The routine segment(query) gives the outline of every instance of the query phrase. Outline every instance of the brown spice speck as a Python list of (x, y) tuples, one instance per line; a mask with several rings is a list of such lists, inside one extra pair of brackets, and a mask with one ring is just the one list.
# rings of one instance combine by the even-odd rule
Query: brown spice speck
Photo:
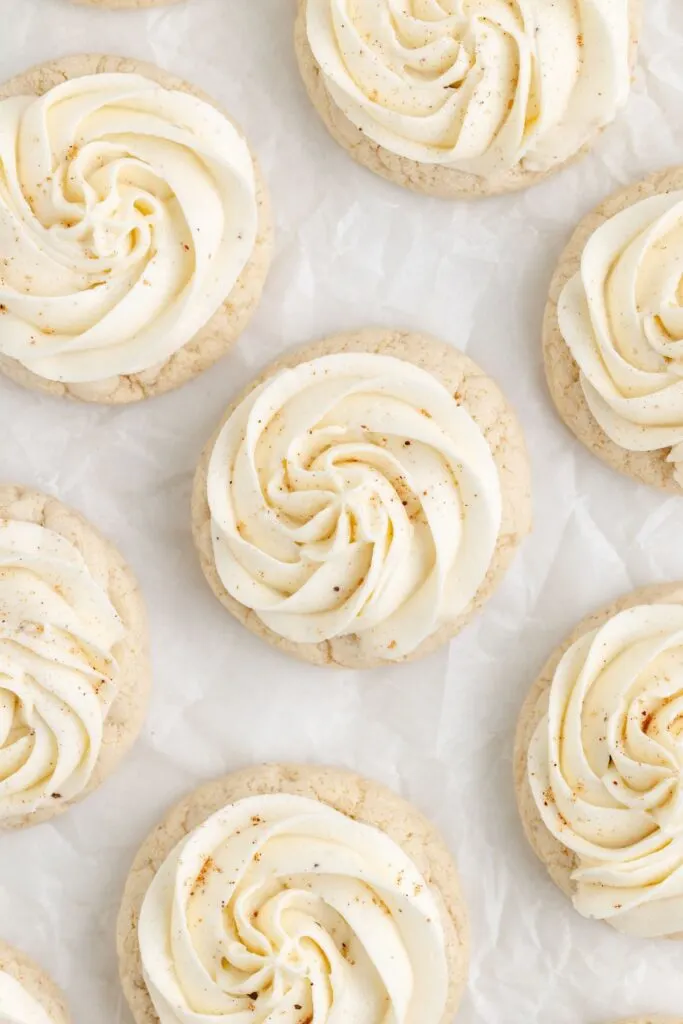
[(208, 856), (204, 862), (190, 893), (191, 897), (195, 895), (197, 891), (205, 886), (209, 873), (217, 867), (212, 857)]

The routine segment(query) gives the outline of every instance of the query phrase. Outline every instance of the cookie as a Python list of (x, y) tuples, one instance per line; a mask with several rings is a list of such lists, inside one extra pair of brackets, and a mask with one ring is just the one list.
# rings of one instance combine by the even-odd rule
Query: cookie
[[(266, 877), (291, 873), (292, 899), (300, 900), (302, 892), (311, 889), (327, 909), (307, 907), (303, 914), (321, 915), (322, 927), (315, 924), (319, 942), (335, 969), (341, 954), (348, 966), (330, 984), (345, 980), (343, 997), (367, 968), (367, 958), (384, 957), (390, 978), (392, 955), (402, 964), (415, 963), (419, 945), (410, 950), (395, 946), (396, 937), (384, 914), (396, 925), (410, 917), (416, 944), (421, 936), (426, 956), (415, 974), (415, 984), (422, 987), (429, 977), (433, 987), (425, 989), (420, 1024), (449, 1024), (460, 1001), (467, 977), (469, 939), (467, 917), (454, 862), (439, 833), (417, 810), (385, 787), (341, 769), (309, 766), (271, 765), (249, 768), (203, 786), (176, 806), (144, 843), (136, 857), (127, 882), (118, 921), (118, 947), (121, 981), (136, 1024), (159, 1024), (160, 1019), (151, 998), (148, 983), (162, 1001), (156, 967), (149, 953), (154, 924), (164, 913), (158, 901), (168, 872), (173, 872), (178, 843), (203, 844), (195, 879), (186, 891), (190, 898), (226, 903), (221, 920), (232, 916), (234, 905), (228, 895), (241, 854), (229, 870), (222, 856), (243, 832), (251, 868)], [(302, 1024), (310, 1010), (311, 990), (307, 979), (299, 986), (289, 980), (277, 1009), (289, 1008), (288, 1018)], [(247, 977), (238, 979), (247, 998), (231, 1009), (253, 1010), (267, 982), (253, 975), (255, 955), (244, 967)], [(264, 952), (257, 931), (269, 931), (269, 916), (259, 893), (246, 911), (251, 913), (253, 947)], [(382, 927), (364, 951), (356, 936), (367, 911), (384, 907)], [(273, 844), (270, 830), (275, 819), (284, 844), (300, 840), (286, 868), (277, 866), (277, 841)], [(376, 847), (379, 859), (363, 874), (365, 894), (349, 898), (348, 885), (354, 885), (359, 866)], [(214, 1010), (216, 1020), (231, 1013), (226, 996)], [(193, 908), (185, 904), (191, 921), (217, 920), (210, 910), (196, 919)], [(330, 835), (341, 853), (333, 865), (328, 859)], [(214, 967), (226, 989), (229, 983), (219, 956)], [(382, 897), (368, 899), (366, 886), (383, 886)], [(330, 965), (321, 969), (320, 991), (328, 987)], [(383, 879), (390, 865), (402, 864), (395, 878)], [(207, 999), (217, 998), (214, 983), (203, 990)], [(316, 977), (317, 966), (306, 964), (306, 979)], [(237, 953), (224, 939), (222, 949), (228, 958)], [(217, 820), (206, 821), (226, 807), (216, 834)], [(175, 1009), (182, 1009), (184, 996), (177, 993)], [(434, 995), (438, 992), (439, 1015), (434, 1016)], [(346, 848), (353, 850), (353, 865), (346, 861)], [(203, 945), (205, 963), (215, 955)], [(438, 949), (430, 959), (426, 951), (436, 942)], [(246, 814), (244, 829), (235, 825)], [(276, 906), (281, 894), (267, 904)], [(345, 920), (337, 918), (334, 905)]]
[[(543, 346), (548, 387), (561, 418), (578, 439), (602, 461), (630, 477), (672, 493), (682, 493), (683, 473), (678, 467), (676, 447), (683, 439), (683, 397), (680, 416), (675, 410), (683, 363), (679, 350), (683, 333), (671, 320), (681, 313), (667, 290), (666, 270), (675, 272), (674, 253), (683, 253), (683, 247), (671, 231), (671, 244), (663, 237), (676, 215), (676, 194), (683, 189), (683, 168), (659, 172), (611, 197), (580, 223), (563, 254), (552, 281), (544, 319)], [(642, 244), (641, 260), (649, 256), (655, 275), (653, 280), (639, 267), (640, 283), (630, 263), (635, 244)], [(585, 281), (590, 281), (591, 297), (589, 305), (581, 273), (582, 260), (586, 261)], [(637, 285), (639, 298), (631, 300), (627, 282)], [(618, 278), (605, 265), (606, 261), (619, 267)], [(602, 322), (608, 317), (599, 333), (592, 324)], [(669, 357), (678, 371), (673, 373), (667, 365)], [(670, 253), (669, 262), (661, 260), (662, 251)], [(683, 191), (679, 197), (683, 221)], [(647, 247), (648, 234), (653, 244)]]
[[(15, 206), (21, 206), (22, 228), (16, 227), (17, 242), (0, 285), (0, 370), (17, 383), (54, 395), (64, 395), (90, 402), (119, 404), (159, 395), (190, 381), (227, 353), (245, 328), (259, 301), (271, 258), (272, 224), (266, 187), (242, 134), (202, 92), (155, 66), (127, 58), (85, 55), (63, 58), (25, 72), (0, 88), (0, 99), (27, 97), (21, 122), (12, 128), (22, 147), (22, 161), (9, 169), (19, 198), (5, 201), (9, 228), (18, 221)], [(49, 106), (40, 110), (30, 98), (48, 96), (42, 103), (77, 101), (81, 93), (92, 94), (93, 110), (77, 138), (52, 140)], [(37, 232), (44, 242), (42, 252), (23, 242)], [(16, 107), (0, 103), (0, 118), (16, 117)], [(99, 200), (86, 210), (81, 198), (94, 192)], [(31, 117), (41, 119), (40, 134), (33, 133)], [(43, 153), (52, 146), (49, 164)], [(68, 199), (69, 221), (63, 212)]]
[[(503, 2), (486, 19), (470, 14), (458, 33), (453, 27), (453, 17), (445, 11), (428, 17), (410, 3), (404, 19), (391, 18), (387, 0), (367, 10), (342, 3), (334, 21), (332, 0), (299, 0), (294, 42), (300, 69), (310, 99), (332, 137), (360, 164), (394, 183), (416, 191), (445, 198), (479, 198), (531, 187), (585, 153), (627, 100), (637, 55), (642, 9), (642, 0), (631, 0), (628, 9), (613, 12), (613, 22), (604, 29), (612, 40), (614, 77), (607, 82), (604, 75), (605, 36), (594, 37), (595, 25), (573, 23), (575, 5), (569, 1), (546, 12), (537, 9), (538, 24), (528, 30), (531, 37), (518, 48), (514, 38), (526, 32)], [(569, 75), (580, 83), (582, 67), (596, 76), (592, 99), (563, 120), (548, 112), (549, 123), (529, 138), (528, 123), (540, 124), (537, 113), (530, 117), (532, 62), (543, 65), (544, 54), (559, 64), (562, 82), (557, 95), (564, 98)]]
[[(663, 754), (658, 735), (674, 745), (681, 740), (669, 731), (671, 714), (683, 706), (683, 691), (677, 690), (676, 667), (683, 659), (683, 583), (643, 587), (585, 619), (546, 664), (523, 705), (517, 730), (514, 761), (518, 805), (527, 839), (553, 880), (584, 916), (604, 920), (620, 931), (642, 937), (683, 938), (683, 908), (666, 901), (666, 883), (671, 881), (672, 867), (658, 861), (659, 829), (653, 822), (665, 797), (659, 796), (650, 773), (660, 776), (660, 784), (674, 790), (681, 785), (680, 773), (669, 759), (667, 772), (649, 768)], [(603, 820), (604, 807), (618, 811), (624, 835), (611, 835), (617, 819)], [(559, 741), (553, 724), (563, 712), (566, 720)], [(590, 779), (577, 766), (577, 756), (592, 766)], [(634, 678), (643, 682), (639, 695), (627, 691)], [(634, 858), (641, 864), (641, 886), (635, 884)], [(674, 834), (677, 822), (671, 819), (666, 827)], [(631, 820), (633, 808), (645, 817)], [(606, 832), (610, 842), (600, 843)], [(580, 677), (585, 690), (578, 691)]]
[(151, 684), (145, 607), (135, 578), (118, 551), (81, 516), (53, 498), (22, 487), (0, 486), (0, 659), (1, 663), (0, 710), (11, 727), (0, 735), (0, 751), (3, 755), (3, 781), (0, 787), (0, 828), (19, 828), (45, 822), (95, 790), (111, 774), (136, 740), (144, 720)]
[[(313, 663), (362, 668), (413, 659), (429, 653), (456, 635), (494, 592), (531, 525), (530, 472), (521, 426), (496, 384), (463, 353), (426, 335), (378, 329), (338, 335), (296, 351), (273, 365), (230, 408), (203, 453), (195, 477), (192, 514), (194, 535), (205, 577), (222, 604), (248, 628), (283, 651)], [(253, 439), (243, 448), (240, 472), (229, 473), (244, 435), (241, 423)], [(262, 492), (252, 487), (250, 459), (259, 459)], [(264, 410), (251, 415), (267, 381)], [(269, 509), (255, 507), (267, 489)], [(377, 377), (385, 397), (374, 395)], [(321, 471), (309, 477), (307, 463)], [(324, 380), (335, 390), (326, 398)], [(344, 393), (351, 376), (354, 392)]]
[(0, 1017), (6, 1017), (17, 1024), (63, 1024), (69, 1024), (70, 1017), (64, 996), (52, 980), (24, 954), (0, 941)]

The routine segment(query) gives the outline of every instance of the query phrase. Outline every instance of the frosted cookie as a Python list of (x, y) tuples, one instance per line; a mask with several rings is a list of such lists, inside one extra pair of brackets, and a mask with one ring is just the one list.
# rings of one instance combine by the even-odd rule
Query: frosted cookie
[(309, 96), (332, 136), (359, 162), (376, 173), (411, 189), (446, 197), (478, 197), (528, 187), (558, 169), (591, 145), (628, 99), (640, 24), (641, 0), (589, 0), (581, 4), (564, 0), (545, 5), (522, 0), (444, 0), (440, 3), (406, 0), (397, 5), (390, 0), (300, 0), (295, 41), (300, 68)]
[(680, 494), (683, 484), (683, 294), (680, 285), (680, 264), (683, 259), (683, 169), (661, 172), (613, 196), (580, 224), (563, 255), (551, 286), (544, 327), (544, 348), (547, 377), (552, 397), (564, 422), (587, 447), (612, 467), (646, 483)]
[(0, 829), (33, 825), (53, 817), (100, 785), (129, 750), (142, 727), (150, 686), (145, 609), (135, 579), (119, 553), (78, 514), (50, 497), (17, 487), (0, 487)]
[(145, 841), (131, 868), (119, 917), (118, 946), (122, 984), (136, 1024), (191, 1024), (198, 1007), (215, 1022), (278, 1020), (285, 1024), (339, 1020), (379, 1024), (389, 1017), (401, 1024), (451, 1024), (466, 982), (469, 940), (467, 918), (454, 861), (437, 831), (417, 810), (384, 787), (340, 769), (273, 765), (250, 768), (206, 785), (180, 803)]
[(553, 878), (583, 916), (607, 922), (620, 932), (643, 938), (683, 938), (683, 583), (642, 588), (585, 620), (549, 660), (524, 705), (517, 732), (515, 767), (519, 806), (527, 838)]
[(0, 1020), (9, 1024), (69, 1024), (70, 1018), (63, 995), (51, 979), (24, 954), (8, 946), (0, 941)]
[(224, 356), (245, 327), (259, 299), (270, 260), (272, 233), (266, 191), (246, 141), (230, 120), (196, 89), (151, 65), (115, 57), (81, 56), (64, 58), (24, 73), (0, 89), (0, 144), (7, 185), (0, 192), (0, 233), (4, 258), (0, 276), (0, 370), (23, 385), (92, 402), (123, 403), (157, 395), (183, 384)]
[(426, 336), (380, 330), (369, 330), (334, 337), (299, 350), (274, 365), (228, 411), (218, 431), (206, 447), (196, 474), (193, 501), (194, 535), (207, 581), (226, 608), (251, 630), (288, 653), (315, 663), (365, 667), (420, 657), (455, 636), (494, 591), (531, 524), (529, 467), (520, 425), (497, 386), (468, 357), (448, 345)]

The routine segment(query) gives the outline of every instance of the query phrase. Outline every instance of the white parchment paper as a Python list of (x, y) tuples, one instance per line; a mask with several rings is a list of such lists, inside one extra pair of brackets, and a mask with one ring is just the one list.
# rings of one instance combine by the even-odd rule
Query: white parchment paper
[[(682, 951), (677, 943), (632, 941), (577, 915), (527, 850), (517, 819), (511, 777), (511, 746), (518, 708), (546, 656), (586, 612), (637, 585), (683, 577), (683, 503), (615, 475), (583, 450), (556, 418), (544, 389), (540, 345), (541, 318), (552, 269), (576, 221), (613, 190), (669, 164), (683, 163), (683, 3), (679, 0), (647, 0), (640, 65), (628, 108), (585, 161), (528, 193), (469, 205), (430, 200), (398, 189), (356, 166), (326, 134), (299, 84), (291, 40), (294, 0), (195, 0), (152, 12), (99, 12), (57, 0), (0, 0), (0, 77), (7, 78), (35, 63), (76, 52), (112, 52), (154, 61), (213, 93), (244, 126), (270, 180), (278, 226), (277, 255), (260, 310), (234, 355), (181, 391), (131, 408), (111, 410), (51, 400), (0, 381), (0, 480), (33, 484), (78, 507), (117, 542), (140, 577), (151, 611), (156, 686), (145, 734), (120, 772), (92, 797), (54, 824), (0, 837), (0, 936), (30, 953), (64, 986), (79, 1024), (131, 1024), (117, 981), (114, 926), (122, 886), (135, 849), (171, 802), (200, 782), (252, 761), (287, 759), (339, 763), (395, 786), (441, 825), (458, 859), (473, 923), (472, 979), (458, 1024), (601, 1024), (648, 1012), (683, 1013)], [(505, 389), (526, 427), (534, 468), (536, 528), (503, 587), (474, 626), (448, 648), (420, 664), (362, 674), (326, 671), (291, 662), (243, 630), (220, 607), (202, 579), (189, 534), (189, 494), (195, 460), (229, 399), (256, 371), (289, 346), (332, 332), (373, 323), (427, 330), (468, 351)]]

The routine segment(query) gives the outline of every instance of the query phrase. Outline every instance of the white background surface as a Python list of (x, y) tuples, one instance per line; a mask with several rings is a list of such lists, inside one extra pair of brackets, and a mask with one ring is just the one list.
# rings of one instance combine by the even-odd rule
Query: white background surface
[[(77, 1024), (131, 1024), (117, 981), (113, 926), (124, 879), (137, 847), (171, 802), (204, 780), (255, 760), (297, 759), (343, 764), (394, 786), (438, 822), (457, 855), (473, 922), (471, 985), (457, 1024), (605, 1024), (624, 1016), (666, 1011), (683, 1015), (681, 945), (627, 940), (600, 923), (583, 921), (545, 875), (524, 843), (512, 796), (511, 748), (517, 711), (544, 658), (586, 612), (639, 584), (683, 577), (683, 503), (619, 477), (585, 452), (556, 419), (543, 386), (539, 327), (552, 268), (576, 221), (612, 190), (683, 158), (683, 5), (680, 0), (645, 0), (647, 22), (631, 104), (588, 159), (528, 193), (472, 205), (444, 203), (403, 192), (358, 167), (329, 138), (305, 98), (290, 44), (295, 0), (195, 0), (151, 13), (104, 13), (71, 6), (66, 0), (0, 0), (0, 76), (70, 52), (107, 51), (151, 60), (208, 90), (241, 122), (264, 165), (272, 190), (278, 229), (276, 258), (260, 311), (232, 357), (178, 393), (117, 411), (51, 400), (0, 381), (0, 479), (35, 485), (78, 507), (117, 542), (140, 577), (151, 610), (155, 687), (147, 728), (135, 751), (112, 781), (58, 822), (0, 838), (0, 936), (35, 957), (67, 990)], [(291, 662), (247, 633), (222, 610), (203, 581), (191, 544), (188, 507), (193, 466), (229, 398), (260, 368), (288, 347), (326, 333), (372, 323), (428, 330), (465, 349), (502, 384), (526, 427), (534, 468), (536, 529), (500, 592), (474, 626), (448, 648), (420, 664), (362, 674), (326, 671)]]

